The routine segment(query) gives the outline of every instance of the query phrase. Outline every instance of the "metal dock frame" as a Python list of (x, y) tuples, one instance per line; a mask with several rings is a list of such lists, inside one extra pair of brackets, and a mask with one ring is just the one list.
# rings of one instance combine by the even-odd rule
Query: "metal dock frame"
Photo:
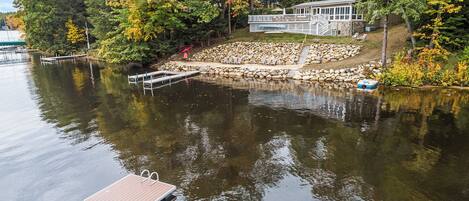
[[(151, 90), (153, 96), (153, 90), (156, 89), (161, 88), (161, 87), (170, 85), (175, 82), (190, 77), (197, 75), (201, 72), (197, 71), (192, 71), (180, 73), (181, 72), (171, 72), (167, 71), (168, 73), (166, 74), (174, 74), (174, 75), (148, 80), (142, 82), (144, 95), (146, 90)], [(153, 85), (159, 85), (157, 86), (153, 87), (155, 86)]]
[(177, 74), (176, 72), (164, 71), (155, 71), (148, 73), (148, 72), (141, 74), (132, 75), (128, 75), (128, 83), (131, 84), (138, 84), (138, 83), (149, 79), (153, 79), (153, 77), (158, 75), (165, 74)]

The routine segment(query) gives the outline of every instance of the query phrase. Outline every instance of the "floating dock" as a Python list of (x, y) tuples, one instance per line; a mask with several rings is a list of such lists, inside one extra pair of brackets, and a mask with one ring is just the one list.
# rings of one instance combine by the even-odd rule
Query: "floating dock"
[(163, 85), (167, 85), (175, 82), (176, 81), (184, 79), (190, 77), (198, 75), (201, 72), (197, 71), (181, 72), (176, 72), (164, 71), (163, 76), (159, 76), (159, 77), (146, 80), (143, 81), (143, 87), (144, 91), (147, 90), (152, 90), (158, 88), (159, 88)]
[(63, 56), (49, 57), (45, 57), (41, 58), (41, 62), (48, 62), (50, 63), (59, 61), (64, 60), (74, 59), (82, 57), (86, 57), (87, 55), (85, 54), (81, 54), (83, 55), (77, 55)]
[[(172, 194), (176, 189), (175, 185), (168, 184), (160, 181), (157, 173), (155, 172), (151, 173), (147, 170), (143, 170), (139, 177), (138, 175), (130, 174), (108, 186), (87, 198), (83, 201), (170, 201), (176, 199)], [(156, 174), (156, 180), (151, 178)], [(146, 177), (142, 176), (146, 173), (149, 175)]]

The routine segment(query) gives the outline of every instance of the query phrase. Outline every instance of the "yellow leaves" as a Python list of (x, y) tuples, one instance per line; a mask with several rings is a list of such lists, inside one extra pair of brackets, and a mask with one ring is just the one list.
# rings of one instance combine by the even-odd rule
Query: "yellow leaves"
[(78, 92), (81, 92), (86, 83), (87, 77), (84, 72), (83, 72), (77, 67), (73, 69), (72, 74), (73, 83), (75, 88)]
[(425, 74), (422, 68), (418, 63), (414, 62), (406, 62), (403, 57), (403, 53), (399, 53), (401, 54), (396, 55), (395, 60), (391, 67), (379, 78), (381, 82), (382, 81), (387, 85), (411, 86), (419, 86), (423, 84), (422, 80), (423, 80)]
[(129, 114), (131, 115), (132, 119), (132, 121), (138, 125), (138, 126), (143, 127), (147, 124), (150, 119), (149, 117), (150, 117), (148, 112), (143, 101), (134, 95), (132, 95), (129, 104)]
[(231, 1), (226, 3), (230, 3), (231, 2), (232, 10), (232, 16), (235, 17), (243, 13), (244, 13), (248, 12), (249, 2), (248, 0), (231, 0)]
[(458, 63), (455, 70), (456, 70), (456, 77), (459, 82), (460, 85), (465, 85), (463, 84), (469, 83), (469, 68), (467, 63), (465, 62), (458, 62)]
[(427, 3), (429, 5), (438, 7), (438, 9), (436, 10), (431, 9), (427, 12), (432, 13), (454, 13), (458, 12), (463, 8), (460, 6), (455, 5), (457, 4), (453, 4), (451, 0), (428, 0)]
[(24, 22), (22, 16), (18, 15), (20, 14), (18, 13), (13, 15), (10, 15), (6, 16), (6, 21), (7, 25), (13, 29), (16, 29), (22, 31), (24, 30)]
[(65, 25), (67, 29), (67, 41), (68, 41), (72, 44), (76, 44), (82, 42), (86, 40), (85, 32), (84, 29), (80, 29), (78, 26), (73, 23), (72, 19), (69, 19), (66, 23)]
[(130, 2), (130, 0), (106, 0), (106, 5), (108, 6), (117, 8), (118, 7), (122, 7), (127, 6)]

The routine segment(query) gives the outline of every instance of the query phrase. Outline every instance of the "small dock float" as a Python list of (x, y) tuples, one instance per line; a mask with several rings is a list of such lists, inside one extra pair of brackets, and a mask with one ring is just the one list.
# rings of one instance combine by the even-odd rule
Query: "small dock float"
[[(150, 173), (147, 169), (141, 172), (140, 176), (132, 174), (130, 174), (108, 186), (92, 195), (83, 201), (173, 201), (176, 197), (172, 195), (176, 188), (174, 185), (169, 184), (159, 181), (158, 173), (154, 172)], [(156, 180), (151, 178), (156, 175)], [(147, 177), (143, 177), (146, 173)]]
[(378, 81), (369, 79), (363, 79), (365, 80), (360, 80), (357, 85), (357, 88), (360, 90), (375, 90), (378, 86)]
[(48, 57), (44, 57), (40, 59), (42, 63), (43, 62), (47, 62), (51, 63), (59, 61), (64, 60), (74, 59), (87, 56), (86, 54), (82, 54), (80, 55), (74, 55), (64, 56)]
[(147, 90), (151, 90), (162, 87), (160, 86), (170, 84), (176, 81), (184, 79), (190, 77), (198, 75), (201, 72), (197, 71), (181, 72), (176, 72), (164, 71), (164, 76), (159, 77), (154, 79), (144, 80), (143, 83), (143, 87), (144, 91)]

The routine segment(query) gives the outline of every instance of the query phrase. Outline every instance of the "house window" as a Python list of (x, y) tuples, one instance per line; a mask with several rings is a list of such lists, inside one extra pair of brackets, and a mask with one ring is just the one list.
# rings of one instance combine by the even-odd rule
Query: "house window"
[(352, 7), (352, 20), (362, 20), (363, 18), (363, 14), (359, 13), (357, 13), (357, 9), (354, 7)]
[(350, 7), (346, 6), (348, 7), (336, 7), (335, 9), (334, 18), (332, 19), (339, 20), (349, 20), (350, 16), (350, 11), (351, 13)]

